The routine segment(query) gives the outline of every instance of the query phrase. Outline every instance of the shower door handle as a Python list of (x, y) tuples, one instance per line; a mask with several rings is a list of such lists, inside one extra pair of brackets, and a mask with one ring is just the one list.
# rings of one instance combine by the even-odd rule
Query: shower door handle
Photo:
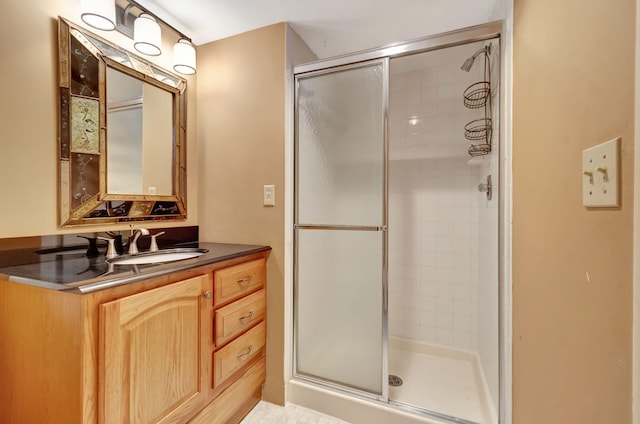
[(316, 230), (335, 230), (358, 231), (387, 231), (387, 225), (375, 226), (369, 226), (347, 225), (331, 225), (309, 224), (295, 224), (294, 227), (295, 229)]

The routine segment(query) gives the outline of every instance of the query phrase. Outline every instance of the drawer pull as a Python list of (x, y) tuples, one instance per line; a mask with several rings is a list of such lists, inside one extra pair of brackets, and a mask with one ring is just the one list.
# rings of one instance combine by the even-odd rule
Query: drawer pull
[(250, 355), (252, 352), (252, 345), (250, 345), (246, 351), (238, 354), (235, 356), (239, 359), (241, 359), (245, 357), (246, 356)]
[(241, 321), (248, 320), (253, 320), (254, 316), (254, 312), (253, 310), (249, 312), (249, 313), (238, 318), (240, 322)]
[(204, 295), (205, 299), (211, 299), (212, 295), (211, 291), (206, 291)]
[(252, 278), (252, 276), (251, 275), (244, 278), (240, 279), (237, 280), (237, 284), (241, 286), (245, 285), (245, 286), (249, 284), (251, 282)]

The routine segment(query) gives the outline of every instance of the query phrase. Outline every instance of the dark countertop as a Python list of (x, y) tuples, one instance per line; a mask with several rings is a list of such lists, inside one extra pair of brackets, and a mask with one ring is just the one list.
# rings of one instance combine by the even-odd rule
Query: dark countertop
[(55, 290), (62, 290), (81, 294), (168, 274), (174, 272), (205, 265), (255, 253), (271, 250), (268, 246), (197, 242), (182, 244), (178, 247), (193, 247), (209, 250), (204, 254), (195, 258), (166, 263), (142, 265), (115, 265), (106, 263), (104, 255), (89, 259), (85, 254), (86, 249), (67, 251), (56, 255), (55, 260), (29, 264), (0, 267), (0, 277), (8, 280)]

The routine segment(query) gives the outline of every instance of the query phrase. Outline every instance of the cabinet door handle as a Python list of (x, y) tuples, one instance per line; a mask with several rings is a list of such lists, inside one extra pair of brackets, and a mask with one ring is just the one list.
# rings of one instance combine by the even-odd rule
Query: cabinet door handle
[(240, 317), (239, 316), (239, 321), (243, 321), (249, 319), (247, 320), (252, 320), (254, 317), (254, 312), (252, 309), (249, 313)]
[(241, 359), (245, 357), (246, 356), (250, 355), (252, 352), (252, 345), (250, 345), (246, 351), (238, 354), (236, 355), (238, 359)]
[(251, 281), (252, 279), (251, 275), (237, 280), (237, 284), (242, 286), (243, 285), (248, 285)]
[(212, 295), (211, 291), (206, 291), (204, 295), (205, 299), (211, 299)]

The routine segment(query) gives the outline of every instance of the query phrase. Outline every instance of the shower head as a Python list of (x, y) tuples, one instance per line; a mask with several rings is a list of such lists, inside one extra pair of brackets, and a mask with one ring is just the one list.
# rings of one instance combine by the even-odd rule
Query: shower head
[(475, 55), (471, 57), (467, 58), (461, 68), (464, 71), (468, 73), (473, 65), (475, 59)]
[(483, 53), (485, 53), (489, 54), (490, 52), (490, 45), (488, 45), (483, 47), (477, 51), (470, 57), (466, 59), (464, 63), (461, 67), (462, 71), (469, 72), (472, 67), (477, 56)]

